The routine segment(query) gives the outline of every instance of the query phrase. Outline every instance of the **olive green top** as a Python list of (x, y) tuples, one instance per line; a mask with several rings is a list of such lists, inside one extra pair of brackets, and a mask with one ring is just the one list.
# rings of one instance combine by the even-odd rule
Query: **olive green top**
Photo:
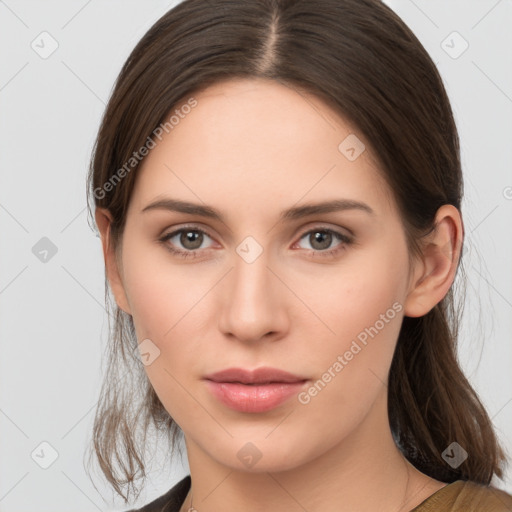
[(468, 481), (458, 480), (445, 486), (433, 494), (410, 512), (432, 512), (436, 511), (449, 512), (512, 512), (512, 497), (510, 494), (491, 486), (487, 486)]
[[(512, 495), (491, 486), (487, 486), (468, 481), (458, 480), (438, 490), (409, 512), (512, 512)], [(134, 509), (127, 512), (179, 512), (191, 485), (190, 475), (184, 478), (166, 493), (142, 508)]]

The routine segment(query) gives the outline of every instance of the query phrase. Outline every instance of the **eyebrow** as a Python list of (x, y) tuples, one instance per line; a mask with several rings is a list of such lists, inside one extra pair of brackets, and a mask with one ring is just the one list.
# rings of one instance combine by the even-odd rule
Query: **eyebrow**
[[(348, 210), (357, 210), (365, 212), (371, 215), (375, 215), (374, 211), (370, 206), (365, 203), (353, 200), (345, 199), (339, 199), (321, 202), (305, 204), (300, 206), (292, 207), (281, 212), (279, 221), (294, 220), (316, 214), (322, 214)], [(212, 206), (204, 205), (166, 197), (155, 201), (144, 207), (141, 212), (145, 212), (153, 210), (166, 210), (199, 216), (217, 220), (225, 224), (224, 216)]]

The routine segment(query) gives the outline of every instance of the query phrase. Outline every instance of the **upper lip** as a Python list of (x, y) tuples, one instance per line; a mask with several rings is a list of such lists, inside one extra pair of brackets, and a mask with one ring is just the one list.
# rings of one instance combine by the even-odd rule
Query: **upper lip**
[(276, 368), (266, 367), (261, 367), (253, 370), (249, 370), (240, 368), (230, 368), (205, 376), (205, 379), (217, 382), (236, 382), (244, 384), (253, 384), (284, 383), (301, 382), (307, 380), (307, 379)]

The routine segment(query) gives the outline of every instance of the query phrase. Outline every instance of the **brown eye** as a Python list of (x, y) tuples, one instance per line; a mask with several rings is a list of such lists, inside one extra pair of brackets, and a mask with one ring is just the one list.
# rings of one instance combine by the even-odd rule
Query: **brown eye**
[(331, 244), (333, 239), (333, 235), (326, 231), (317, 231), (309, 233), (309, 241), (313, 248), (317, 250), (324, 250), (329, 248)]
[(206, 237), (211, 238), (207, 233), (200, 229), (189, 227), (185, 227), (167, 234), (160, 238), (160, 242), (164, 243), (171, 252), (184, 257), (196, 257), (198, 252)]
[(203, 233), (196, 231), (189, 230), (182, 231), (178, 239), (185, 249), (192, 250), (197, 249), (201, 246), (203, 239)]
[[(310, 251), (314, 254), (319, 254), (322, 256), (328, 256), (333, 255), (344, 249), (344, 248), (352, 243), (352, 238), (337, 231), (325, 228), (315, 228), (317, 229), (310, 230), (302, 234), (300, 240), (305, 239), (307, 240), (311, 247)], [(333, 248), (332, 245), (335, 240), (339, 242)]]

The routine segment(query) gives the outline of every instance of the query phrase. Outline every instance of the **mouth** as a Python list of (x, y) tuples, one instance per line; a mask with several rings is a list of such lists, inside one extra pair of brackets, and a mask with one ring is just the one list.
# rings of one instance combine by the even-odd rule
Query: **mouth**
[(203, 378), (214, 382), (233, 383), (237, 383), (249, 385), (262, 385), (274, 383), (293, 383), (306, 381), (307, 378), (274, 368), (268, 367), (262, 367), (254, 370), (248, 370), (240, 368), (231, 368), (208, 375)]
[(214, 373), (204, 377), (205, 382), (212, 395), (226, 406), (239, 412), (254, 413), (265, 412), (275, 408), (282, 404), (294, 395), (301, 391), (308, 379), (304, 377), (292, 374), (275, 368), (263, 367), (252, 371), (238, 368), (233, 368)]

